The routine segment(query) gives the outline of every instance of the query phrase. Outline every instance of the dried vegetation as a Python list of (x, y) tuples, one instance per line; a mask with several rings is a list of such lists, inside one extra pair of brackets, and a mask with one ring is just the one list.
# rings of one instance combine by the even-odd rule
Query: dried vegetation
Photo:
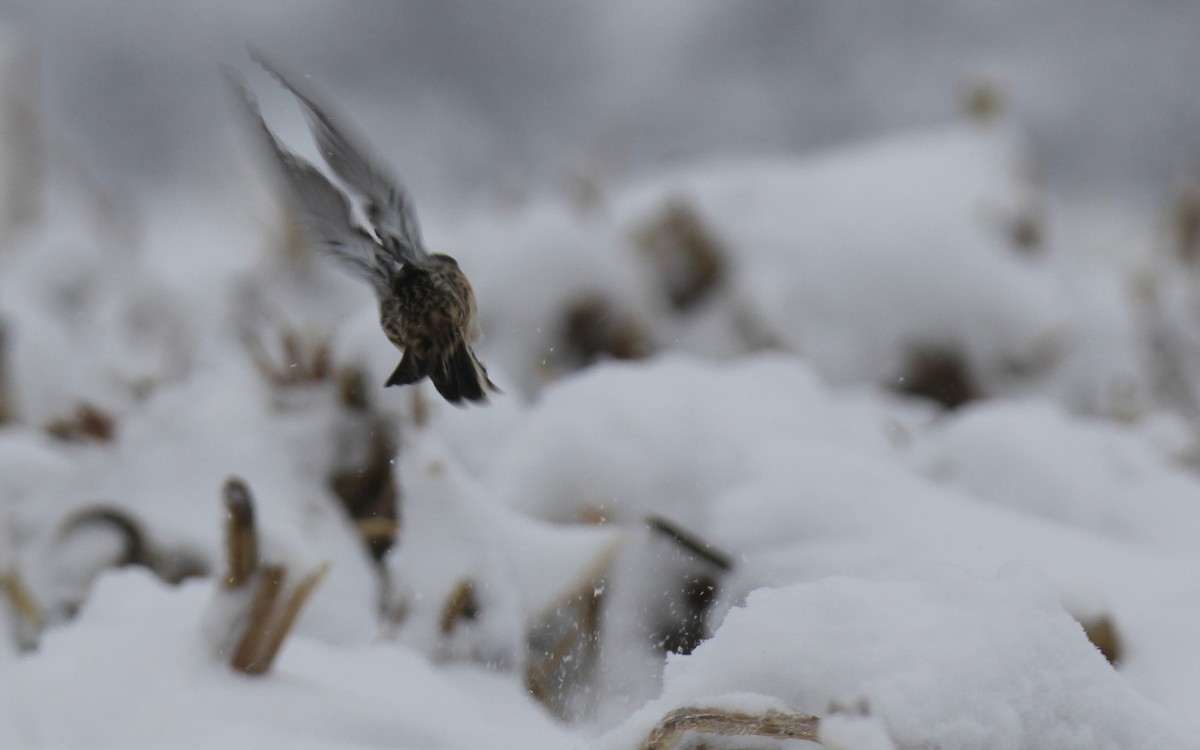
[(818, 742), (819, 718), (811, 715), (770, 711), (760, 714), (749, 714), (716, 708), (690, 707), (677, 708), (667, 714), (653, 729), (641, 746), (641, 750), (671, 750), (679, 745), (684, 736), (690, 733), (701, 736), (720, 737), (760, 737), (781, 740), (803, 740), (813, 742)]
[(693, 310), (719, 289), (727, 274), (726, 253), (721, 243), (690, 202), (677, 198), (667, 202), (660, 211), (635, 230), (633, 236), (635, 243), (652, 269), (671, 308), (678, 312)]
[[(288, 579), (288, 567), (280, 562), (264, 562), (260, 556), (254, 506), (250, 491), (242, 480), (231, 477), (226, 483), (223, 493), (226, 512), (226, 566), (222, 581), (223, 590), (233, 595), (248, 590), (252, 593), (241, 617), (235, 619), (234, 645), (230, 657), (230, 666), (239, 672), (256, 675), (269, 671), (283, 643), (307, 600), (328, 571), (327, 563), (307, 572), (293, 586)], [(235, 597), (237, 602), (245, 602), (244, 597)]]

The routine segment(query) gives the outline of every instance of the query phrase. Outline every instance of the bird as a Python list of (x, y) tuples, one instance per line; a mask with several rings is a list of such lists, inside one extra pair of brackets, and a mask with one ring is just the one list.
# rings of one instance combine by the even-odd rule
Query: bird
[(385, 387), (415, 384), (428, 377), (442, 397), (451, 404), (487, 403), (489, 392), (500, 393), (471, 347), (481, 337), (473, 288), (456, 259), (446, 253), (428, 253), (423, 240), (411, 196), (386, 165), (374, 157), (357, 135), (259, 53), (251, 52), (252, 58), (298, 100), (325, 165), (356, 200), (371, 229), (365, 229), (352, 219), (351, 198), (310, 162), (286, 148), (267, 125), (252, 93), (234, 73), (225, 69), (226, 78), (247, 115), (267, 145), (306, 232), (315, 245), (372, 288), (379, 303), (380, 325), (388, 340), (403, 352), (400, 361), (385, 383)]

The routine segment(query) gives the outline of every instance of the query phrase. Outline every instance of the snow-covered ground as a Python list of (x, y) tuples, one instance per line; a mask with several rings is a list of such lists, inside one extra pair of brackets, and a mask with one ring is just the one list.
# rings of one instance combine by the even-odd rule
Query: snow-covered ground
[[(821, 718), (821, 743), (836, 748), (1200, 748), (1200, 452), (1195, 427), (1200, 360), (1195, 273), (1158, 223), (1059, 203), (1032, 184), (1018, 127), (1003, 118), (957, 122), (823, 153), (705, 163), (630, 185), (582, 180), (573, 195), (507, 203), (452, 222), (424, 217), (430, 247), (456, 256), (474, 283), (486, 337), (478, 352), (504, 393), (483, 409), (448, 407), (430, 387), (382, 389), (398, 355), (380, 332), (370, 294), (310, 251), (254, 162), (234, 172), (225, 192), (127, 206), (82, 181), (51, 145), (36, 168), (41, 198), (32, 214), (9, 212), (19, 191), (7, 190), (0, 258), (0, 574), (0, 748), (637, 748), (672, 710), (687, 706), (759, 715), (802, 712)], [(232, 669), (230, 648), (252, 605), (226, 583), (224, 482), (240, 476), (253, 492), (261, 561), (286, 566), (289, 582), (329, 565), (269, 671), (252, 677)], [(16, 182), (29, 133), (10, 132), (1, 148), (8, 187)], [(1083, 626), (1116, 634), (1115, 667), (1089, 641)], [(394, 535), (394, 545), (376, 561), (363, 539)], [(349, 495), (374, 506), (351, 516)]]

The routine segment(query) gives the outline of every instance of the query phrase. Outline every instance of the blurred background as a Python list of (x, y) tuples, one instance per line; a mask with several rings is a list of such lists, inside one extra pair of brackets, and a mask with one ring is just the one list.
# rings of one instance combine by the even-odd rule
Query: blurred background
[(233, 130), (216, 69), (223, 64), (249, 69), (244, 47), (251, 42), (328, 92), (386, 152), (427, 204), (440, 209), (480, 198), (499, 181), (515, 180), (536, 190), (554, 181), (565, 165), (597, 158), (619, 173), (643, 173), (711, 154), (797, 152), (943, 121), (960, 109), (964, 90), (980, 78), (997, 82), (1028, 135), (1044, 181), (1061, 192), (1117, 194), (1136, 201), (1160, 196), (1200, 162), (1200, 86), (1189, 85), (1200, 66), (1200, 4), (1183, 0), (1073, 3), (1036, 0), (935, 0), (898, 4), (787, 1), (631, 0), (568, 4), (535, 0), (482, 4), (464, 0), (373, 2), (212, 0), (204, 3), (164, 3), (147, 0), (0, 0), (0, 19), (36, 45), (46, 118), (75, 145), (94, 176), (138, 192), (221, 181), (229, 156), (223, 147)]
[[(1200, 2), (930, 0), (904, 3), (676, 0), (335, 2), (331, 0), (0, 0), (0, 630), (0, 696), (0, 748), (7, 712), (37, 709), (29, 747), (89, 747), (97, 736), (150, 748), (144, 729), (236, 746), (255, 725), (282, 747), (311, 726), (334, 746), (441, 746), (445, 724), (464, 731), (451, 747), (579, 747), (576, 725), (551, 725), (527, 694), (559, 718), (627, 727), (632, 748), (651, 730), (638, 706), (689, 682), (687, 701), (754, 692), (804, 711), (858, 705), (828, 671), (778, 670), (778, 664), (866, 658), (864, 685), (893, 668), (876, 644), (912, 659), (890, 705), (906, 707), (911, 683), (937, 687), (925, 719), (902, 708), (904, 725), (961, 726), (963, 693), (996, 710), (998, 746), (1011, 739), (1014, 698), (993, 686), (1032, 665), (1063, 694), (1027, 716), (1067, 721), (1069, 737), (1091, 737), (1075, 717), (1100, 716), (1116, 736), (1151, 736), (1111, 706), (1142, 703), (1092, 689), (1110, 676), (1065, 614), (1048, 634), (1073, 638), (1083, 667), (1047, 659), (1039, 618), (956, 585), (916, 596), (908, 631), (947, 621), (955, 638), (883, 639), (858, 625), (892, 627), (897, 607), (824, 606), (850, 590), (874, 603), (876, 590), (843, 581), (815, 598), (801, 592), (781, 651), (748, 629), (710, 681), (663, 673), (668, 654), (689, 654), (753, 591), (844, 575), (878, 579), (955, 565), (988, 578), (1015, 562), (1045, 574), (1072, 614), (1138, 690), (1189, 720), (1199, 707), (1200, 554), (1200, 85)], [(399, 355), (380, 331), (377, 300), (311, 244), (303, 216), (226, 91), (223, 68), (246, 80), (273, 131), (299, 153), (320, 162), (296, 101), (250, 60), (253, 45), (354, 126), (412, 190), (429, 249), (454, 255), (471, 280), (485, 337), (475, 349), (504, 393), (485, 408), (456, 409), (426, 385), (384, 389)], [(224, 524), (250, 506), (261, 520), (263, 562), (285, 566), (305, 598), (330, 567), (295, 627), (296, 638), (347, 648), (341, 656), (310, 650), (314, 710), (288, 699), (233, 715), (223, 681), (197, 703), (190, 655), (202, 616), (214, 657), (271, 632), (276, 649), (289, 627), (243, 617), (249, 597), (225, 588), (256, 531)], [(441, 665), (461, 660), (487, 669), (455, 676), (481, 713), (363, 649), (398, 645)], [(3, 667), (65, 623), (79, 648), (20, 670)], [(346, 684), (390, 695), (400, 673), (423, 700), (364, 702)], [(106, 570), (141, 565), (167, 584), (205, 575), (211, 588), (176, 589)], [(237, 647), (229, 666), (267, 670), (274, 655)], [(900, 747), (970, 747), (976, 739), (918, 737)], [(789, 651), (806, 621), (832, 636)], [(129, 627), (114, 647), (103, 612)], [(958, 679), (967, 652), (985, 668)], [(831, 676), (795, 701), (813, 674)]]

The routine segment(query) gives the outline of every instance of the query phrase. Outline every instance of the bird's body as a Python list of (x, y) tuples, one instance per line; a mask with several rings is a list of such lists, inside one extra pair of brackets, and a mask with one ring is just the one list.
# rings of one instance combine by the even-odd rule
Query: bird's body
[(403, 268), (393, 281), (391, 294), (380, 300), (381, 324), (386, 335), (401, 350), (412, 351), (420, 357), (428, 359), (434, 356), (436, 352), (448, 350), (454, 338), (461, 336), (466, 330), (474, 316), (472, 292), (464, 276), (451, 261), (444, 267), (427, 271), (411, 267)]
[(448, 255), (431, 255), (432, 267), (428, 270), (412, 266), (403, 267), (392, 282), (392, 294), (383, 297), (380, 302), (381, 325), (389, 340), (405, 353), (386, 385), (402, 385), (417, 381), (428, 375), (438, 390), (447, 400), (455, 402), (463, 398), (474, 401), (486, 398), (486, 388), (495, 389), (470, 347), (475, 337), (475, 302), (471, 286), (455, 260)]
[(379, 301), (381, 326), (388, 339), (404, 352), (400, 363), (387, 381), (386, 386), (413, 384), (428, 376), (442, 396), (451, 402), (486, 401), (488, 391), (498, 391), (470, 347), (478, 337), (475, 299), (470, 283), (454, 258), (443, 254), (429, 254), (424, 247), (410, 197), (382, 165), (367, 157), (365, 152), (328, 113), (269, 64), (259, 58), (261, 65), (297, 97), (307, 113), (310, 127), (326, 165), (363, 201), (363, 212), (371, 224), (371, 233), (352, 223), (349, 198), (311, 164), (282, 146), (266, 125), (251, 95), (239, 83), (233, 82), (247, 108), (259, 126), (282, 170), (284, 181), (311, 238), (320, 247), (373, 287)]

